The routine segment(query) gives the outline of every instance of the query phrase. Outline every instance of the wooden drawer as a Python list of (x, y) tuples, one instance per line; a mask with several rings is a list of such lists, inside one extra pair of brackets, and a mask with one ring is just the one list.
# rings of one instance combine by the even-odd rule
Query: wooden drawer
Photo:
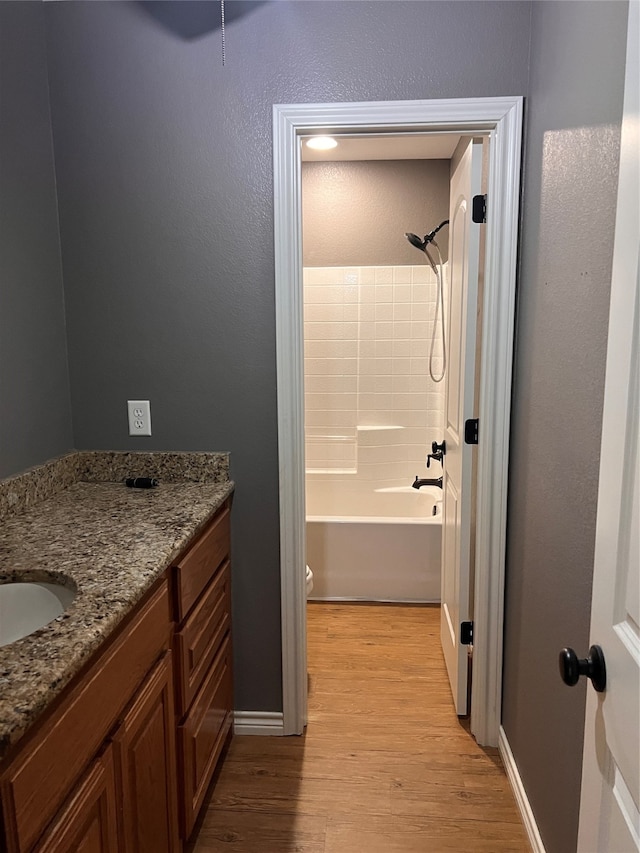
[(197, 541), (178, 561), (175, 566), (176, 611), (176, 621), (182, 622), (224, 559), (229, 555), (230, 545), (230, 512), (227, 504), (215, 517), (209, 528), (199, 537)]
[(201, 685), (226, 633), (229, 629), (231, 620), (230, 575), (230, 564), (227, 560), (219, 570), (201, 597), (179, 633), (175, 636), (178, 677), (178, 717), (184, 715)]
[(88, 758), (96, 753), (121, 713), (161, 652), (169, 647), (171, 622), (167, 580), (163, 580), (158, 588), (83, 675), (75, 686), (69, 689), (53, 713), (37, 728), (18, 754), (5, 768), (0, 779), (8, 853), (22, 853), (29, 850), (62, 803), (87, 764)]
[(67, 851), (91, 851), (97, 853), (118, 853), (118, 834), (116, 793), (112, 747), (108, 746), (105, 752), (95, 760), (58, 816), (36, 847), (33, 853), (67, 853)]
[(232, 688), (231, 647), (227, 636), (210, 671), (185, 720), (178, 728), (178, 740), (183, 782), (181, 825), (183, 839), (187, 839), (191, 832), (231, 725)]

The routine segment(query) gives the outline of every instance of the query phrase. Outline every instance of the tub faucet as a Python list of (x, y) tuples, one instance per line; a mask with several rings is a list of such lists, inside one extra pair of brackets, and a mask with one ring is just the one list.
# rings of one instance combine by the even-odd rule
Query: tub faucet
[(443, 477), (433, 478), (419, 479), (417, 474), (414, 481), (411, 486), (416, 489), (420, 489), (422, 486), (435, 486), (441, 489), (443, 488)]

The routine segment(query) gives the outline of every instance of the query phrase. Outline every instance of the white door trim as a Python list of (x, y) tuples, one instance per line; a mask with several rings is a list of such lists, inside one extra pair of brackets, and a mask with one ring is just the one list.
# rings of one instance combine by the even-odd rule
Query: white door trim
[(283, 707), (284, 734), (301, 734), (306, 721), (307, 680), (306, 661), (303, 349), (302, 296), (301, 165), (299, 137), (320, 130), (333, 134), (349, 132), (422, 131), (490, 134), (490, 157), (479, 413), (478, 496), (474, 606), (474, 681), (470, 727), (480, 744), (498, 746), (501, 700), (503, 601), (508, 461), (523, 100), (519, 97), (444, 100), (355, 103), (274, 105), (273, 112), (274, 170), (274, 213), (280, 510)]

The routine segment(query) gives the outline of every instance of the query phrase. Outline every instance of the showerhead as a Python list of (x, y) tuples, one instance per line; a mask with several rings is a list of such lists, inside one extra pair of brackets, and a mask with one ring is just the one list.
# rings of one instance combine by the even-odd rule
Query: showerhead
[(423, 239), (412, 233), (405, 233), (405, 236), (413, 246), (426, 253), (426, 249), (427, 245), (433, 242), (436, 234), (446, 225), (449, 224), (449, 220), (444, 220), (432, 231), (425, 235)]
[(422, 240), (416, 235), (412, 233), (405, 233), (405, 236), (412, 245), (422, 251), (424, 251), (426, 244), (426, 240)]

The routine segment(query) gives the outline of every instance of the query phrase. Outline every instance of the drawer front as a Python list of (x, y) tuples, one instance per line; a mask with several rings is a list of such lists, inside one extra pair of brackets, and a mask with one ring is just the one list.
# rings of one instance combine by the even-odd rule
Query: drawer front
[(183, 838), (187, 839), (191, 832), (231, 726), (232, 688), (231, 648), (228, 636), (216, 659), (183, 724), (178, 727), (178, 735), (183, 787), (181, 825)]
[(178, 717), (184, 715), (201, 685), (226, 633), (229, 629), (231, 620), (230, 575), (230, 563), (226, 561), (216, 575), (201, 597), (176, 638), (178, 678)]
[(200, 536), (195, 544), (180, 558), (175, 567), (176, 601), (176, 620), (181, 623), (224, 559), (229, 555), (230, 529), (230, 512), (227, 505), (217, 515), (208, 529)]
[(162, 650), (170, 647), (170, 617), (168, 585), (165, 579), (157, 590), (141, 607), (139, 612), (122, 630), (75, 687), (71, 689), (53, 714), (34, 733), (33, 737), (2, 773), (0, 784), (5, 811), (5, 828), (10, 853), (28, 850), (57, 810), (80, 775), (90, 757), (95, 754), (126, 705)]

